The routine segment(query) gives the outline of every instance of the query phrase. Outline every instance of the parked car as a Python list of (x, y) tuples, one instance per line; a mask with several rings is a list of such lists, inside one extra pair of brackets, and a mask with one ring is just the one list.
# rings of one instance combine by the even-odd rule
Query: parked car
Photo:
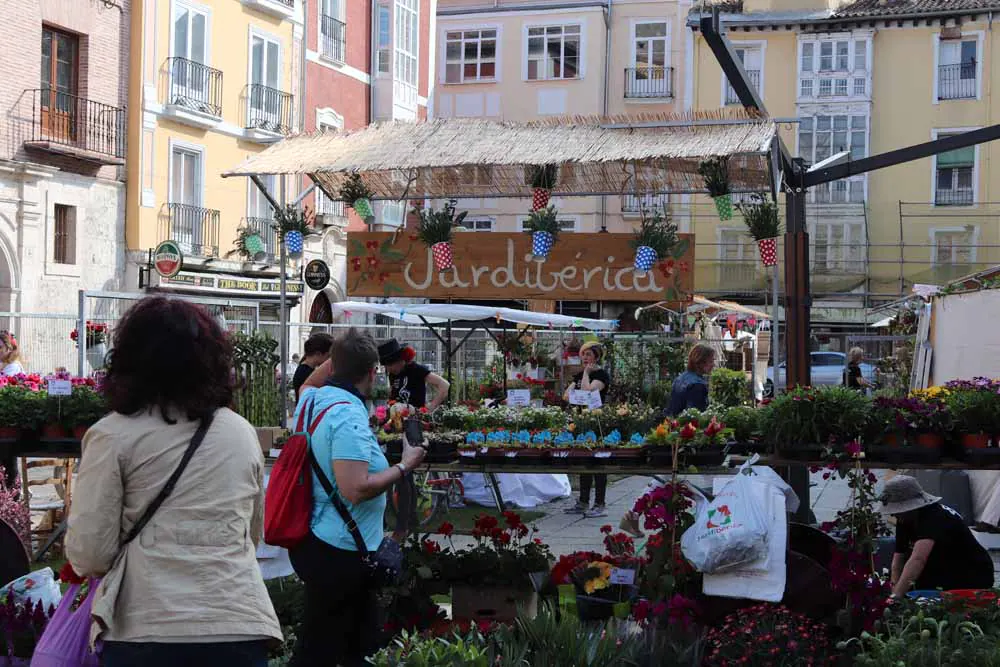
[[(811, 360), (811, 386), (834, 385), (841, 385), (843, 381), (843, 374), (847, 365), (847, 355), (841, 352), (821, 351), (810, 352)], [(774, 395), (774, 366), (769, 366), (767, 370), (767, 378), (764, 384), (764, 395), (769, 397)], [(870, 381), (874, 381), (875, 373), (875, 367), (868, 363), (864, 362), (860, 365), (863, 376)], [(782, 383), (785, 378), (786, 362), (780, 363)]]

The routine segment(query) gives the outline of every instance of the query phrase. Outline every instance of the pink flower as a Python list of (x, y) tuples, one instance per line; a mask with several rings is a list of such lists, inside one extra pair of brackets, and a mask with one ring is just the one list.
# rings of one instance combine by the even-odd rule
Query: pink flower
[(375, 416), (379, 422), (385, 422), (387, 415), (387, 409), (385, 405), (379, 405), (375, 411)]
[(852, 441), (845, 446), (845, 450), (848, 455), (853, 456), (858, 456), (861, 452), (861, 447), (860, 443), (856, 441)]

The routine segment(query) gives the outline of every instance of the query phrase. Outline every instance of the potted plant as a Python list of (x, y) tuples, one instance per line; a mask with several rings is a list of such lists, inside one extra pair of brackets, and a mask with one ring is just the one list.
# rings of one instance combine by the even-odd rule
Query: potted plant
[(258, 232), (245, 224), (237, 229), (237, 237), (234, 242), (234, 250), (230, 252), (238, 254), (248, 263), (256, 261), (263, 261), (266, 257), (263, 240)]
[[(724, 421), (728, 427), (733, 428), (733, 436), (737, 445), (747, 452), (751, 450), (754, 442), (759, 437), (759, 410), (749, 406), (742, 405), (729, 408), (724, 414)], [(730, 451), (734, 451), (731, 446)]]
[(108, 411), (104, 398), (96, 389), (86, 384), (79, 384), (73, 387), (72, 393), (64, 408), (66, 425), (70, 430), (73, 437), (81, 440), (87, 429), (103, 417)]
[(5, 382), (0, 385), (0, 439), (7, 440), (14, 440), (18, 438), (25, 432), (37, 429), (42, 419), (45, 394), (27, 386), (16, 382)]
[(722, 368), (716, 368), (711, 374), (709, 380), (709, 397), (712, 404), (726, 408), (747, 404), (751, 397), (749, 381), (745, 372)]
[(725, 221), (732, 219), (733, 208), (730, 190), (730, 183), (728, 169), (728, 157), (722, 156), (702, 161), (697, 170), (704, 180), (705, 186), (713, 200), (720, 220)]
[(293, 205), (287, 205), (283, 211), (277, 213), (275, 228), (281, 235), (288, 257), (296, 259), (302, 256), (304, 245), (304, 238), (315, 233), (312, 223), (314, 217), (310, 208), (305, 206), (302, 210)]
[(339, 192), (340, 198), (347, 205), (353, 208), (360, 218), (366, 222), (373, 217), (373, 212), (370, 200), (373, 195), (372, 192), (362, 180), (360, 176), (357, 172), (352, 172), (342, 185)]
[(777, 238), (780, 233), (780, 224), (777, 204), (764, 196), (755, 193), (751, 195), (751, 202), (737, 205), (739, 210), (743, 216), (749, 234), (757, 242), (759, 253), (764, 267), (774, 267), (777, 263)]
[(467, 211), (456, 214), (455, 206), (458, 201), (453, 199), (448, 201), (440, 212), (432, 209), (413, 209), (420, 219), (417, 231), (418, 238), (432, 251), (435, 268), (439, 271), (444, 271), (453, 267), (452, 239), (455, 226), (459, 225), (467, 215)]
[(798, 387), (776, 397), (761, 410), (760, 431), (784, 458), (816, 460), (833, 451), (842, 451), (846, 445), (857, 440), (865, 431), (871, 409), (871, 400), (862, 393), (843, 387), (825, 387), (820, 389)]
[(816, 665), (829, 664), (835, 653), (826, 626), (786, 607), (762, 604), (734, 612), (709, 630), (706, 640), (704, 666), (711, 667), (742, 664), (757, 665)]
[(976, 378), (971, 381), (956, 381), (948, 383), (946, 387), (949, 391), (946, 401), (956, 424), (956, 428), (961, 435), (961, 443), (965, 451), (983, 449), (990, 446), (992, 438), (1000, 432), (1000, 394), (1000, 383), (986, 378)]
[(635, 250), (634, 269), (637, 274), (643, 275), (650, 270), (659, 259), (666, 258), (678, 242), (677, 227), (661, 209), (655, 209), (648, 214), (643, 210), (639, 228), (630, 241), (630, 246)]
[[(85, 338), (84, 343), (88, 363), (94, 371), (104, 368), (107, 351), (106, 342), (108, 337), (109, 325), (105, 323), (86, 321), (85, 326)], [(75, 328), (70, 334), (70, 338), (79, 346), (80, 333)]]
[[(940, 451), (944, 444), (945, 436), (950, 433), (952, 422), (950, 413), (945, 403), (939, 399), (926, 399), (915, 396), (897, 399), (880, 397), (873, 402), (868, 433), (873, 441), (881, 441), (884, 449), (870, 448), (873, 453), (882, 455), (892, 462), (933, 462), (940, 458)], [(905, 449), (900, 448), (904, 444), (914, 445)]]
[(556, 209), (552, 206), (533, 210), (525, 222), (525, 231), (532, 236), (532, 253), (535, 260), (541, 262), (546, 260), (560, 232)]
[(532, 211), (540, 210), (547, 207), (551, 196), (551, 191), (556, 185), (558, 174), (558, 167), (555, 163), (539, 166), (532, 166), (528, 172), (530, 183), (533, 188)]

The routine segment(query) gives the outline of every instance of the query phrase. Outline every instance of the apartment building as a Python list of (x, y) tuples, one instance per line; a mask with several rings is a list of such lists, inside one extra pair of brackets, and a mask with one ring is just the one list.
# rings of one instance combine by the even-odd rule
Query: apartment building
[[(1000, 76), (995, 69), (993, 14), (1000, 4), (992, 1), (910, 0), (888, 3), (877, 0), (790, 2), (779, 0), (747, 0), (727, 7), (721, 22), (772, 117), (788, 119), (780, 128), (787, 147), (809, 165), (845, 151), (855, 159), (999, 122), (990, 95)], [(823, 185), (811, 191), (807, 213), (816, 315), (831, 322), (863, 322), (862, 307), (907, 294), (914, 283), (940, 284), (1000, 262), (999, 206), (991, 202), (1000, 183), (1000, 173), (991, 167), (996, 146), (986, 144)], [(756, 250), (738, 218), (731, 224), (698, 224), (699, 241), (714, 235), (715, 247), (699, 247), (698, 265), (714, 269), (700, 272), (701, 283), (720, 294), (762, 298), (767, 277), (756, 268)], [(689, 23), (695, 33), (695, 108), (703, 110), (737, 102), (706, 42), (696, 32), (701, 12), (693, 11)]]

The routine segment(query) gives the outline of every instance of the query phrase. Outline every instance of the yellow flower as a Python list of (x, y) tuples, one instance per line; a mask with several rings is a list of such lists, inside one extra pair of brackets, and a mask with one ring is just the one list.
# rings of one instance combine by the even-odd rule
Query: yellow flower
[(584, 589), (587, 594), (593, 594), (594, 592), (608, 588), (608, 581), (599, 578), (595, 578), (585, 582)]
[(592, 562), (587, 565), (587, 569), (597, 569), (598, 575), (584, 583), (584, 589), (587, 594), (592, 594), (596, 591), (605, 589), (609, 587), (609, 583), (612, 567), (610, 564), (603, 562)]

